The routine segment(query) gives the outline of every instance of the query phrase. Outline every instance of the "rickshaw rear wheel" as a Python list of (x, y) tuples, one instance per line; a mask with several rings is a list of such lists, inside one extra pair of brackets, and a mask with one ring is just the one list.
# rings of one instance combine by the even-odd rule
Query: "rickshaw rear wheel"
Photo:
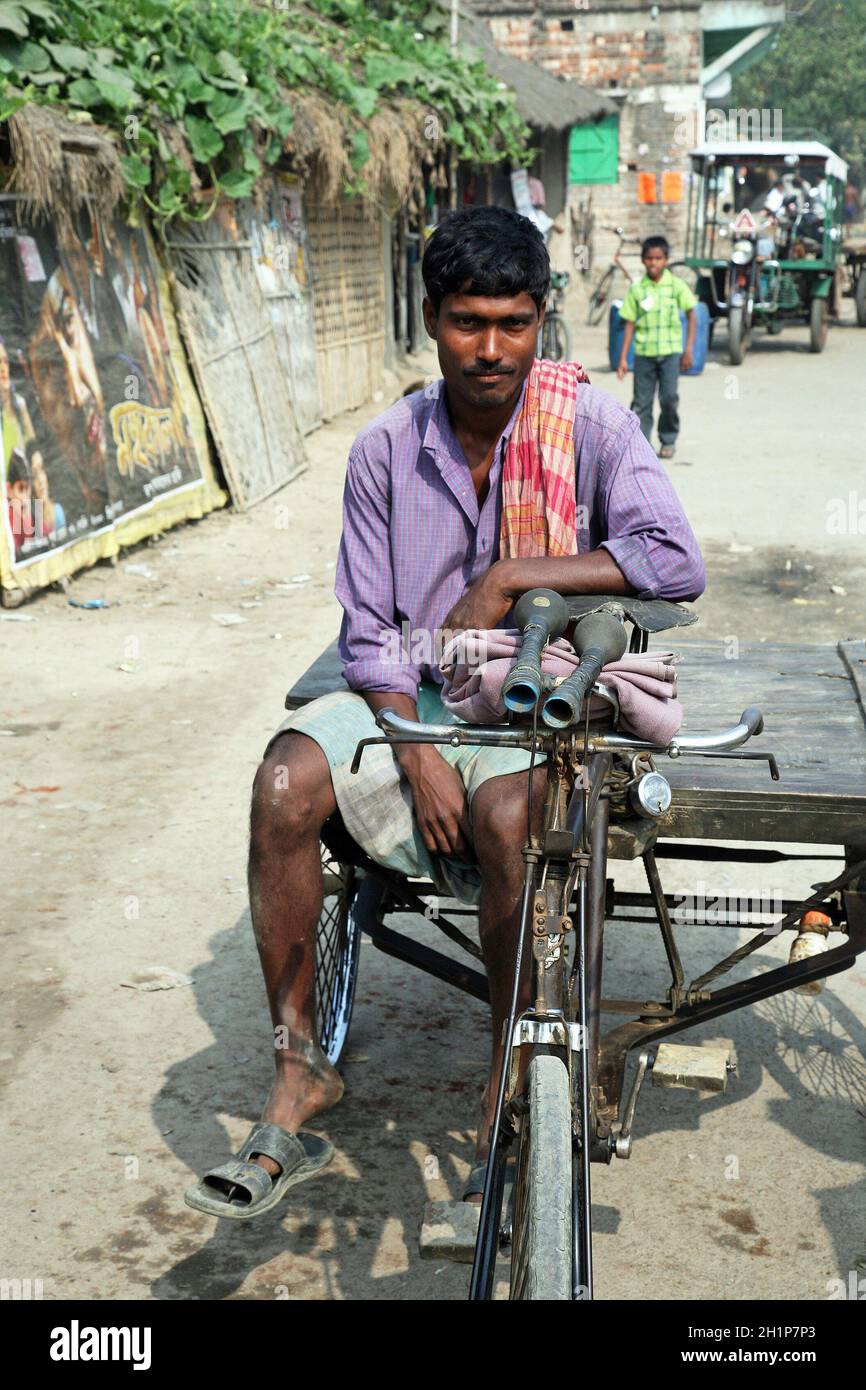
[(828, 307), (826, 299), (813, 298), (810, 307), (810, 352), (819, 353), (823, 350), (826, 343), (828, 330)]
[(323, 876), (323, 905), (316, 938), (316, 1021), (320, 1044), (330, 1063), (335, 1067), (341, 1056), (347, 1037), (353, 1009), (357, 979), (361, 930), (355, 914), (355, 902), (357, 883), (355, 868), (335, 860), (328, 849), (322, 844), (321, 853)]
[(521, 1121), (513, 1206), (510, 1301), (571, 1301), (572, 1239), (572, 1122), (568, 1070), (559, 1055), (535, 1054), (527, 1068), (526, 1093), (528, 1108)]
[(743, 307), (735, 307), (730, 310), (728, 320), (729, 342), (729, 356), (732, 365), (739, 365), (743, 362), (749, 343), (749, 332), (746, 324), (745, 313)]

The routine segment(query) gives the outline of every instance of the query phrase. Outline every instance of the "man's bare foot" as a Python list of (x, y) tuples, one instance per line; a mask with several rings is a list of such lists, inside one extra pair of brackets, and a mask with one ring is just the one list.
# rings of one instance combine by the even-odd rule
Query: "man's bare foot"
[[(263, 1112), (261, 1120), (277, 1124), (290, 1133), (296, 1133), (308, 1119), (333, 1107), (343, 1095), (344, 1084), (339, 1074), (328, 1061), (318, 1045), (301, 1038), (293, 1038), (285, 1049), (280, 1049), (277, 1062), (277, 1074)], [(251, 1159), (273, 1176), (280, 1172), (280, 1166), (267, 1156), (259, 1155)]]

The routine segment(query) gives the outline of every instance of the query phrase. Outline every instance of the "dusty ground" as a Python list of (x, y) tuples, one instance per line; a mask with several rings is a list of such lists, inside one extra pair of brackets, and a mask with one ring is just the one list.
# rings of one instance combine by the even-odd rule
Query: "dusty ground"
[[(268, 1021), (250, 932), (244, 883), (248, 786), (287, 689), (338, 628), (338, 608), (331, 592), (345, 452), (355, 432), (380, 406), (338, 420), (309, 439), (310, 471), (248, 516), (220, 514), (77, 578), (71, 593), (110, 600), (106, 611), (76, 611), (55, 591), (17, 611), (32, 622), (0, 622), (4, 678), (0, 706), (4, 862), (2, 952), (7, 1191), (3, 1275), (43, 1279), (45, 1298), (270, 1299), (463, 1299), (467, 1268), (419, 1262), (416, 1236), (425, 1199), (457, 1194), (468, 1164), (486, 1034), (482, 1007), (364, 947), (343, 1102), (321, 1125), (339, 1148), (334, 1165), (260, 1222), (234, 1229), (193, 1213), (182, 1204), (184, 1186), (243, 1139), (269, 1085)], [(862, 967), (834, 980), (818, 1002), (791, 996), (734, 1016), (717, 1036), (734, 1041), (741, 1071), (725, 1097), (697, 1101), (690, 1093), (647, 1091), (641, 1100), (633, 1160), (594, 1174), (600, 1297), (826, 1299), (826, 1280), (865, 1267), (866, 975)], [(684, 436), (671, 472), (705, 548), (711, 581), (696, 634), (822, 641), (863, 634), (863, 532), (827, 530), (835, 498), (865, 503), (863, 390), (866, 336), (848, 323), (833, 330), (824, 357), (809, 356), (804, 329), (761, 340), (737, 372), (717, 357), (700, 377), (683, 383)], [(608, 989), (616, 995), (660, 973), (656, 939), (639, 928), (609, 941)], [(599, 384), (626, 401), (630, 390), (604, 370), (604, 341), (576, 327), (577, 350)], [(152, 965), (191, 975), (193, 985), (146, 993), (122, 984)], [(706, 870), (708, 882), (737, 892), (768, 885), (767, 871)], [(780, 886), (789, 897), (817, 879), (822, 866), (806, 862), (785, 870)], [(708, 931), (695, 931), (689, 960), (708, 959)], [(676, 891), (695, 876), (668, 866), (667, 885)], [(229, 611), (246, 621), (223, 628), (212, 615)], [(150, 567), (147, 578), (126, 571), (129, 562)]]

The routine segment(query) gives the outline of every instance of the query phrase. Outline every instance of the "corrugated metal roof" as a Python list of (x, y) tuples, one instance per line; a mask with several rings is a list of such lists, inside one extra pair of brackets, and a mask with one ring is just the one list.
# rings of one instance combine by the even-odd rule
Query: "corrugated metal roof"
[(791, 154), (806, 158), (823, 158), (826, 162), (826, 172), (844, 182), (847, 178), (848, 165), (835, 152), (822, 143), (814, 141), (778, 141), (745, 140), (723, 142), (711, 141), (689, 151), (692, 157), (705, 159), (710, 156), (727, 158), (758, 157), (781, 160)]

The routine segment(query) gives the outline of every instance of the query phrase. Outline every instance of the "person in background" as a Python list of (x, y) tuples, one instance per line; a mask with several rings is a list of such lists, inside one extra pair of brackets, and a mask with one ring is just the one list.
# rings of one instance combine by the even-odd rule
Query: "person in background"
[(779, 213), (785, 200), (785, 186), (784, 179), (780, 177), (773, 184), (766, 196), (764, 204), (764, 210), (769, 213), (776, 215)]
[[(617, 373), (621, 381), (628, 371), (627, 360), (633, 339), (635, 347), (633, 411), (639, 416), (642, 433), (651, 442), (655, 393), (658, 385), (660, 411), (658, 427), (661, 446), (659, 458), (672, 459), (680, 427), (678, 408), (678, 382), (680, 370), (688, 371), (692, 366), (696, 324), (695, 310), (697, 299), (685, 282), (671, 273), (667, 266), (670, 250), (667, 240), (660, 235), (644, 239), (640, 253), (646, 273), (641, 280), (631, 285), (619, 313), (626, 325)], [(679, 310), (687, 314), (687, 340), (683, 350)]]
[(860, 194), (856, 186), (852, 183), (848, 183), (845, 188), (843, 211), (843, 221), (850, 226), (860, 220), (861, 212)]
[(757, 224), (756, 255), (759, 271), (759, 285), (761, 298), (767, 300), (771, 286), (770, 272), (763, 269), (764, 262), (769, 259), (775, 259), (777, 250), (776, 243), (777, 220), (772, 214), (766, 213), (764, 219)]

